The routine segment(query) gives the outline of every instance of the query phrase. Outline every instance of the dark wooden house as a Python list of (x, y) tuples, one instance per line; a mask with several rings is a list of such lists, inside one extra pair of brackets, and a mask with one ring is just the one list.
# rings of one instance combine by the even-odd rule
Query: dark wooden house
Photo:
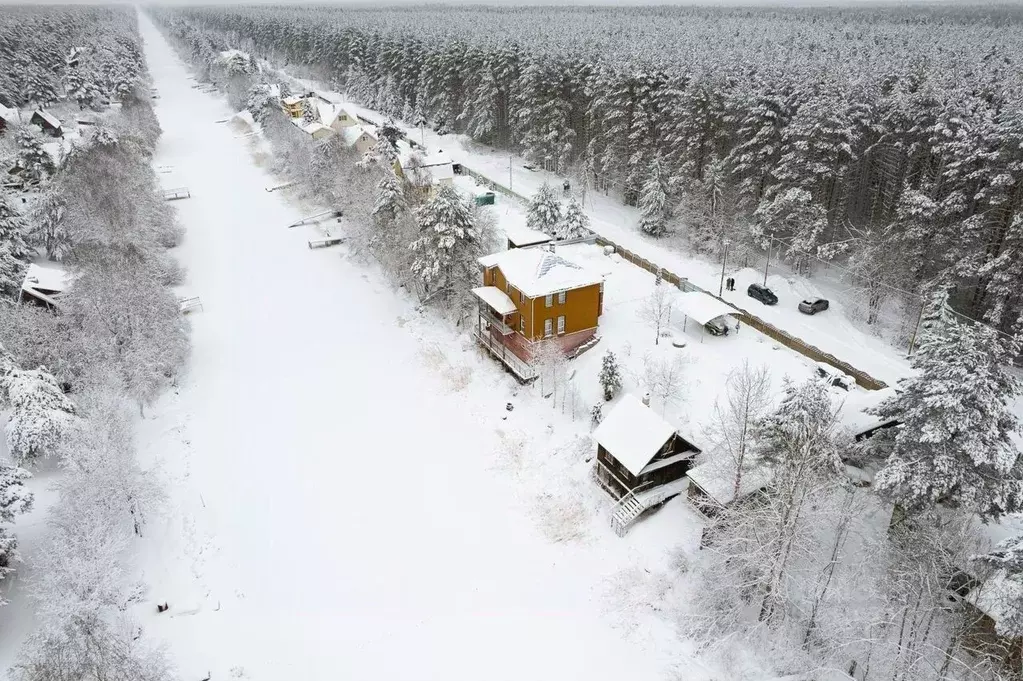
[(39, 126), (45, 134), (55, 137), (63, 137), (63, 132), (62, 125), (59, 119), (43, 109), (39, 109), (34, 112), (29, 123)]
[[(672, 496), (681, 492), (684, 486), (673, 484), (682, 481), (692, 464), (693, 457), (700, 451), (694, 444), (683, 437), (666, 421), (649, 408), (643, 401), (627, 393), (618, 402), (594, 432), (593, 436), (597, 443), (596, 476), (602, 487), (618, 500), (629, 494), (634, 496), (649, 495), (661, 489)], [(653, 498), (661, 496), (654, 493)]]

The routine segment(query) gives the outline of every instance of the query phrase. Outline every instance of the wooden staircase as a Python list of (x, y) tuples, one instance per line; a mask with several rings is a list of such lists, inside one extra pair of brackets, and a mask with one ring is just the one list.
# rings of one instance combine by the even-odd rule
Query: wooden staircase
[(634, 520), (647, 509), (635, 496), (631, 491), (622, 497), (616, 505), (610, 517), (610, 523), (612, 528), (617, 536), (623, 537)]

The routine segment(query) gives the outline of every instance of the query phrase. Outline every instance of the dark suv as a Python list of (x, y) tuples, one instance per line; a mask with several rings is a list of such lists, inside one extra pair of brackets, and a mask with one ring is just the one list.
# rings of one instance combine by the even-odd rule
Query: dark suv
[(779, 299), (775, 293), (765, 286), (754, 283), (749, 285), (747, 292), (748, 296), (753, 298), (766, 305), (773, 305), (777, 304)]
[(799, 311), (809, 315), (813, 315), (821, 311), (827, 310), (829, 307), (829, 303), (828, 299), (818, 298), (802, 300), (798, 306)]

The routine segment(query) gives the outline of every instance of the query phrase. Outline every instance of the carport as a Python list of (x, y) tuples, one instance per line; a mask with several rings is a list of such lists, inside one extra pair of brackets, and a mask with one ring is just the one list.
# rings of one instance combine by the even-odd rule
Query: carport
[[(700, 325), (706, 332), (706, 325), (712, 321), (724, 317), (729, 317), (739, 313), (737, 309), (702, 291), (691, 291), (687, 292), (680, 292), (677, 296), (677, 307), (684, 315), (683, 331), (685, 331), (687, 324), (690, 319)], [(727, 320), (724, 325), (728, 328)]]

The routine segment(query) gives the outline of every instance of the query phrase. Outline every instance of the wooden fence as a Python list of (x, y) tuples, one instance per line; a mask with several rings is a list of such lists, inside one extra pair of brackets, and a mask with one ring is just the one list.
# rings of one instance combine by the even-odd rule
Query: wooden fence
[[(736, 315), (739, 322), (746, 324), (793, 350), (815, 361), (825, 363), (853, 377), (860, 386), (870, 390), (886, 388), (887, 384), (854, 367), (850, 364), (772, 325), (740, 308), (735, 308), (739, 311)], [(597, 236), (596, 243), (601, 246), (612, 246), (622, 258), (656, 275), (660, 273), (662, 279), (678, 287), (684, 291), (701, 291), (734, 307), (732, 303), (723, 300), (716, 295), (693, 284), (687, 279), (667, 270), (603, 237)]]

